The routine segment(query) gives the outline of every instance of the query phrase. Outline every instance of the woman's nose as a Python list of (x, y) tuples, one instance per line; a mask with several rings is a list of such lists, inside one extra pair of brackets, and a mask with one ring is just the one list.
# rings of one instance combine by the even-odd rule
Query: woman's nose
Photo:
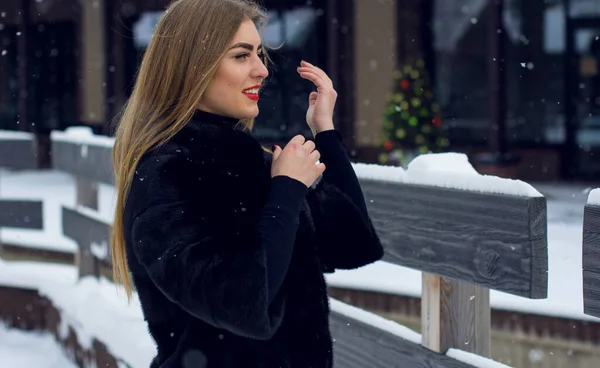
[(260, 58), (261, 57), (257, 57), (257, 59), (255, 62), (255, 66), (253, 69), (252, 77), (261, 78), (263, 79), (268, 77), (269, 73), (267, 68), (263, 62)]

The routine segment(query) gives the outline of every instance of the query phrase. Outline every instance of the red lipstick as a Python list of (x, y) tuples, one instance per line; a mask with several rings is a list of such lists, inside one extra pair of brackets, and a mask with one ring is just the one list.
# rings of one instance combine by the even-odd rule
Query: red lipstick
[(259, 96), (258, 94), (260, 87), (260, 85), (256, 85), (243, 90), (242, 92), (245, 96), (254, 101), (258, 101), (259, 100)]

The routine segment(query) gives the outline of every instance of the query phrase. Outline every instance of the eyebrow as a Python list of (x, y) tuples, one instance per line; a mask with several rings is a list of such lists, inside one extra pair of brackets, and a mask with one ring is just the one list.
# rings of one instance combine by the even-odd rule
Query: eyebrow
[[(248, 43), (240, 42), (239, 42), (230, 47), (229, 50), (231, 50), (237, 48), (242, 48), (252, 51), (254, 50), (254, 46)], [(263, 49), (262, 48), (262, 44), (261, 44), (257, 46), (257, 50)]]

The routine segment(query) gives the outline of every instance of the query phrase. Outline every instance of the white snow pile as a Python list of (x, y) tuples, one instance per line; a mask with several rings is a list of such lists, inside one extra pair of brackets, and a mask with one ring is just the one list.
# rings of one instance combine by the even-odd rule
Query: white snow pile
[(50, 333), (27, 332), (16, 329), (11, 329), (0, 323), (0, 360), (2, 367), (11, 368), (43, 367), (48, 368), (77, 368), (76, 364), (72, 362), (62, 348)]
[(28, 132), (16, 131), (0, 130), (0, 141), (5, 140), (31, 140), (35, 137), (34, 136), (33, 134)]
[(93, 337), (105, 344), (112, 355), (135, 368), (148, 367), (156, 352), (155, 345), (148, 333), (137, 295), (134, 294), (131, 304), (127, 303), (124, 290), (107, 280), (88, 277), (78, 280), (76, 268), (72, 266), (29, 262), (8, 262), (0, 260), (0, 285), (6, 285), (37, 290), (40, 294), (50, 299), (55, 307), (61, 311), (61, 337), (66, 339), (69, 326), (76, 332), (79, 344), (85, 348), (91, 348)]
[[(335, 299), (329, 298), (331, 311), (339, 314), (351, 319), (356, 320), (379, 329), (390, 333), (403, 339), (415, 344), (421, 344), (422, 340), (422, 335), (404, 326), (375, 314), (347, 304), (341, 302)], [(481, 356), (461, 350), (453, 348), (448, 350), (447, 356), (471, 365), (475, 367), (488, 368), (510, 368), (509, 366)]]
[(600, 206), (600, 188), (597, 188), (593, 189), (589, 192), (587, 202), (588, 205), (593, 205)]
[(494, 176), (479, 174), (469, 162), (466, 154), (450, 152), (451, 153), (425, 154), (418, 156), (409, 163), (407, 171), (400, 167), (385, 166), (359, 163), (353, 164), (354, 170), (359, 178), (394, 182), (408, 184), (414, 184), (479, 192), (531, 197), (542, 197), (542, 194), (529, 184), (520, 180), (507, 179)]
[(114, 147), (114, 138), (100, 135), (95, 135), (90, 127), (76, 126), (72, 126), (63, 131), (51, 131), (51, 139), (54, 141), (74, 143), (74, 144), (89, 145), (110, 148)]

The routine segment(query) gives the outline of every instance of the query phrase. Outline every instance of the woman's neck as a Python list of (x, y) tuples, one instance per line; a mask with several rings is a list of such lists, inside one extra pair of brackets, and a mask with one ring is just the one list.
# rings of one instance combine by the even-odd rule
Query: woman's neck
[(205, 122), (224, 123), (235, 125), (239, 122), (239, 119), (234, 118), (226, 116), (215, 114), (203, 110), (197, 109), (191, 119), (201, 122)]

